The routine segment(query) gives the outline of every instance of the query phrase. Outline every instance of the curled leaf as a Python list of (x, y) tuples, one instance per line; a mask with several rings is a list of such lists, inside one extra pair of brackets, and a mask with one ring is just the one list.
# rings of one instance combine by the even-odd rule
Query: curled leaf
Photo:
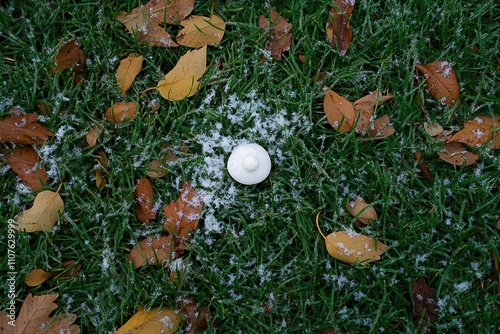
[(96, 124), (96, 125), (90, 128), (86, 135), (86, 141), (90, 147), (95, 147), (103, 131), (104, 127), (98, 124)]
[(390, 119), (388, 115), (384, 115), (374, 120), (370, 126), (369, 133), (370, 137), (377, 138), (385, 138), (390, 136), (395, 133), (395, 129), (394, 128), (390, 123)]

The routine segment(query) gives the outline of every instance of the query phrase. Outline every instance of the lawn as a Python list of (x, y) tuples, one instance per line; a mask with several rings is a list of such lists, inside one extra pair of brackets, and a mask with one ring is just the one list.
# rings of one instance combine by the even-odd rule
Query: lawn
[[(438, 318), (434, 324), (439, 333), (500, 333), (499, 271), (494, 259), (500, 252), (500, 153), (485, 146), (473, 149), (480, 159), (470, 166), (455, 166), (440, 159), (437, 153), (443, 149), (443, 141), (436, 141), (423, 129), (423, 122), (439, 122), (445, 129), (456, 131), (475, 116), (500, 116), (500, 6), (497, 1), (431, 0), (357, 1), (350, 22), (354, 34), (348, 51), (343, 57), (330, 44), (325, 30), (333, 0), (249, 1), (196, 1), (193, 14), (208, 16), (213, 12), (228, 23), (221, 44), (208, 46), (206, 71), (194, 96), (178, 101), (168, 101), (152, 89), (190, 48), (166, 48), (140, 44), (116, 18), (120, 11), (129, 11), (146, 1), (70, 1), (0, 1), (0, 118), (11, 116), (11, 109), (39, 115), (39, 121), (55, 135), (35, 148), (49, 176), (44, 190), (59, 191), (65, 208), (54, 229), (46, 232), (16, 232), (15, 288), (17, 312), (27, 295), (59, 294), (56, 313), (74, 313), (82, 333), (108, 333), (122, 326), (140, 308), (164, 306), (178, 310), (180, 300), (191, 295), (214, 315), (206, 333), (320, 333), (327, 328), (342, 333), (418, 333), (412, 287), (420, 276), (435, 290)], [(185, 181), (192, 185), (205, 201), (198, 226), (182, 257), (164, 266), (145, 266), (135, 269), (127, 258), (134, 246), (144, 238), (165, 233), (163, 206), (177, 200)], [(327, 122), (322, 101), (328, 88), (353, 102), (375, 90), (395, 97), (375, 109), (376, 115), (389, 115), (396, 133), (379, 141), (336, 131)], [(366, 265), (342, 263), (329, 255), (314, 220), (320, 210), (319, 224), (324, 234), (344, 230), (370, 236), (390, 246), (379, 260)], [(234, 146), (254, 141), (268, 150), (273, 165), (266, 181), (246, 187), (230, 178), (225, 163)], [(15, 176), (5, 158), (0, 157), (1, 194), (0, 211), (2, 252), (7, 248), (8, 230), (7, 221), (32, 206), (36, 193)], [(440, 60), (452, 63), (460, 84), (460, 104), (451, 108), (433, 100), (426, 91), (423, 76), (418, 76), (414, 66)], [(149, 160), (162, 159), (167, 174), (161, 178), (151, 178), (158, 217), (149, 226), (138, 221), (134, 212), (136, 180), (147, 176)], [(259, 28), (259, 15), (269, 16), (270, 5), (292, 25), (292, 43), (280, 62), (271, 58), (265, 46), (268, 35)], [(86, 53), (85, 81), (75, 86), (72, 72), (53, 73), (54, 58), (61, 44), (75, 38)], [(81, 265), (80, 275), (66, 279), (51, 279), (36, 287), (28, 287), (23, 280), (35, 268), (51, 271), (70, 259)], [(115, 76), (119, 63), (131, 53), (144, 56), (143, 68), (126, 94), (120, 93)], [(360, 195), (378, 212), (378, 219), (360, 230), (345, 206)], [(134, 102), (140, 107), (134, 120), (115, 126), (103, 118), (105, 111), (118, 101)], [(85, 139), (90, 129), (98, 124), (104, 128), (96, 146), (90, 148)], [(0, 285), (1, 312), (7, 309), (8, 284)], [(414, 155), (419, 150), (432, 178), (424, 176)], [(96, 170), (100, 167), (107, 183), (101, 190), (96, 184)], [(6, 281), (8, 258), (1, 258), (2, 281)], [(99, 150), (108, 157), (108, 167), (102, 168)], [(181, 275), (171, 281), (170, 272), (181, 266)], [(181, 27), (173, 24), (167, 28), (174, 37)], [(185, 316), (178, 332), (187, 332), (188, 323)], [(324, 79), (313, 83), (310, 78), (324, 72)]]

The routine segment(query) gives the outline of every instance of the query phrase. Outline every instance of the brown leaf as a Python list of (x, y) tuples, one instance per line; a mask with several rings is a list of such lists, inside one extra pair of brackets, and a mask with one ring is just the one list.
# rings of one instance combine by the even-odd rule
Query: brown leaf
[(465, 166), (468, 166), (474, 163), (479, 159), (479, 155), (469, 151), (466, 148), (463, 144), (456, 142), (452, 142), (450, 143), (445, 143), (443, 147), (444, 148), (444, 152), (437, 152), (440, 158), (441, 159), (451, 164), (459, 166), (463, 165), (465, 162)]
[(370, 125), (373, 124), (373, 119), (375, 108), (376, 106), (381, 105), (393, 97), (391, 94), (383, 96), (379, 94), (377, 90), (355, 101), (353, 104), (355, 115), (360, 118), (357, 121), (357, 125), (356, 132), (364, 135), (370, 131)]
[(415, 283), (411, 288), (414, 308), (415, 312), (414, 323), (417, 324), (422, 320), (422, 322), (419, 331), (423, 333), (436, 333), (437, 331), (433, 325), (436, 321), (438, 317), (438, 311), (436, 293), (436, 289), (428, 286), (427, 285), (423, 277), (419, 277)]
[(169, 264), (171, 260), (172, 260), (179, 256), (182, 251), (176, 250), (171, 236), (163, 236), (152, 237), (148, 237), (144, 239), (138, 244), (133, 247), (128, 257), (130, 261), (134, 264), (134, 268), (137, 268), (147, 264), (165, 266)]
[(226, 24), (220, 17), (213, 15), (210, 18), (206, 17), (193, 15), (187, 19), (182, 21), (181, 24), (184, 28), (179, 32), (176, 38), (177, 43), (180, 45), (196, 48), (208, 45), (215, 45), (219, 44), (223, 37)]
[(422, 160), (422, 156), (420, 151), (416, 151), (415, 153), (416, 161), (417, 159), (417, 164), (424, 177), (428, 179), (432, 179), (432, 174), (430, 170), (427, 165), (424, 164)]
[(325, 113), (328, 121), (333, 128), (340, 132), (348, 132), (352, 130), (355, 122), (355, 114), (354, 109), (352, 103), (345, 98), (339, 95), (332, 90), (328, 90), (325, 95), (323, 104)]
[(443, 127), (438, 123), (437, 122), (433, 123), (424, 122), (423, 125), (424, 129), (431, 137), (435, 137), (443, 133), (444, 131)]
[(196, 334), (204, 332), (208, 327), (209, 322), (213, 321), (213, 316), (210, 311), (208, 307), (204, 307), (201, 311), (195, 297), (193, 296), (189, 296), (181, 298), (180, 303), (181, 310), (187, 318), (186, 334)]
[(326, 28), (328, 38), (332, 47), (337, 49), (339, 53), (339, 56), (344, 56), (349, 48), (352, 38), (352, 31), (349, 25), (355, 3), (355, 0), (336, 0), (335, 4), (332, 8), (329, 14), (329, 19)]
[(187, 182), (184, 182), (182, 191), (177, 201), (164, 206), (164, 210), (166, 218), (164, 225), (166, 230), (172, 235), (183, 237), (189, 236), (197, 227), (199, 218), (203, 205), (203, 201), (200, 195), (197, 194), (195, 189), (190, 186)]
[(54, 275), (57, 275), (55, 279), (68, 279), (78, 277), (80, 274), (81, 268), (81, 264), (78, 263), (74, 260), (69, 260), (62, 262), (53, 272)]
[(271, 52), (271, 57), (278, 61), (282, 59), (282, 53), (287, 51), (290, 49), (291, 39), (292, 35), (290, 31), (292, 30), (292, 24), (287, 22), (284, 18), (280, 16), (278, 12), (272, 7), (270, 11), (271, 20), (268, 20), (264, 15), (259, 15), (259, 26), (263, 31), (268, 32), (269, 30), (269, 36), (264, 47)]
[(181, 57), (174, 68), (167, 74), (166, 74), (164, 79), (159, 81), (156, 88), (160, 93), (163, 98), (172, 101), (182, 100), (193, 95), (198, 91), (199, 81), (205, 72), (206, 68), (206, 59), (207, 47), (205, 46), (202, 48), (197, 50), (189, 51)]
[(54, 274), (50, 272), (45, 272), (44, 270), (40, 269), (32, 269), (28, 274), (25, 279), (25, 282), (28, 286), (33, 287), (38, 286), (42, 284), (53, 276), (54, 276)]
[(23, 212), (17, 216), (15, 229), (19, 231), (26, 230), (27, 233), (39, 231), (49, 231), (53, 229), (64, 209), (64, 203), (59, 194), (59, 188), (56, 193), (48, 190), (43, 191), (37, 194), (34, 200), (33, 206), (29, 209)]
[(49, 137), (53, 136), (53, 132), (42, 125), (38, 123), (37, 115), (33, 114), (28, 114), (24, 115), (7, 117), (0, 120), (0, 143), (5, 143), (10, 142), (16, 144), (21, 144), (25, 145), (32, 144), (43, 144)]
[[(39, 334), (60, 333), (77, 334), (81, 332), (79, 326), (72, 324), (76, 319), (76, 315), (61, 314), (56, 318), (49, 316), (53, 311), (59, 307), (53, 302), (58, 298), (58, 294), (34, 296), (30, 293), (25, 299), (17, 317), (15, 320), (15, 326), (7, 325), (2, 329), (2, 334)], [(9, 317), (8, 313), (4, 312), (0, 312), (2, 319)], [(4, 325), (3, 320), (1, 325)]]
[(426, 64), (417, 64), (415, 65), (418, 71), (423, 74), (426, 79), (426, 86), (427, 90), (432, 97), (443, 105), (454, 106), (459, 100), (460, 86), (455, 72), (451, 65), (448, 61), (437, 61)]
[(347, 203), (346, 207), (349, 213), (363, 224), (370, 224), (377, 220), (378, 216), (374, 208), (365, 202), (363, 198), (358, 196), (354, 201)]
[(390, 124), (390, 119), (388, 115), (384, 115), (374, 120), (370, 126), (369, 133), (370, 137), (375, 138), (385, 138), (390, 136), (395, 133), (395, 129)]
[[(495, 118), (484, 116), (478, 116), (464, 123), (464, 128), (453, 135), (447, 142), (459, 142), (464, 144), (470, 147), (480, 147), (488, 143), (492, 142), (495, 136), (498, 137), (498, 130), (500, 123), (500, 117), (496, 116)], [(493, 147), (495, 144), (493, 141)]]
[(86, 135), (86, 140), (89, 146), (91, 147), (95, 147), (99, 138), (101, 135), (103, 131), (104, 127), (98, 124), (96, 124), (96, 125), (90, 128)]
[(181, 21), (189, 15), (192, 11), (194, 7), (195, 0), (168, 0), (168, 2), (165, 11), (165, 22), (168, 24), (176, 24)]
[(84, 51), (80, 49), (80, 45), (79, 41), (75, 40), (70, 40), (62, 45), (56, 55), (55, 60), (55, 64), (52, 70), (53, 74), (59, 71), (65, 71), (71, 69), (74, 74), (74, 86), (84, 80), (85, 71), (86, 67), (86, 56)]
[(150, 220), (156, 219), (156, 213), (153, 209), (154, 201), (154, 196), (153, 187), (150, 181), (146, 178), (142, 178), (137, 181), (134, 194), (136, 203), (135, 208), (136, 217), (139, 221), (148, 225), (150, 224)]
[(148, 170), (146, 171), (146, 175), (152, 178), (161, 178), (165, 176), (167, 172), (165, 168), (162, 165), (161, 161), (154, 159), (155, 160), (151, 160), (148, 164)]
[(139, 41), (143, 44), (154, 46), (165, 47), (177, 47), (179, 44), (175, 43), (170, 35), (166, 30), (159, 26), (154, 22), (148, 22), (139, 30), (137, 35)]
[(182, 320), (180, 313), (175, 310), (166, 307), (154, 308), (148, 311), (142, 308), (141, 308), (122, 326), (113, 334), (161, 334), (159, 333), (168, 334), (172, 334), (177, 331)]
[(106, 110), (105, 116), (108, 121), (112, 124), (120, 124), (135, 118), (137, 111), (135, 102), (127, 102), (122, 101), (116, 103), (110, 108)]
[(120, 64), (117, 70), (116, 75), (117, 82), (122, 94), (124, 96), (126, 92), (131, 86), (136, 77), (142, 68), (143, 56), (137, 56), (133, 53), (126, 58), (120, 61)]
[(28, 145), (21, 147), (15, 147), (9, 154), (9, 151), (5, 149), (0, 150), (7, 160), (13, 172), (20, 177), (23, 183), (35, 191), (40, 190), (47, 182), (47, 178), (48, 178), (46, 170), (43, 165), (40, 164), (40, 158), (32, 146)]

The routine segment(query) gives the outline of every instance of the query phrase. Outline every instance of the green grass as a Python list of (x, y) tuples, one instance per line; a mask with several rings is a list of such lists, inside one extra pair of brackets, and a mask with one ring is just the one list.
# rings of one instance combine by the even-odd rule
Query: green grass
[[(281, 62), (260, 62), (266, 36), (258, 27), (258, 15), (267, 11), (263, 4), (249, 0), (216, 2), (214, 12), (229, 23), (221, 45), (208, 48), (208, 68), (196, 96), (176, 103), (163, 100), (157, 92), (138, 93), (157, 84), (188, 48), (164, 49), (139, 45), (114, 18), (119, 11), (135, 8), (139, 1), (31, 1), (4, 1), (0, 8), (0, 116), (9, 116), (9, 108), (40, 114), (37, 104), (44, 101), (53, 110), (43, 123), (54, 132), (63, 131), (37, 148), (51, 177), (46, 188), (55, 191), (61, 182), (65, 211), (55, 230), (47, 233), (17, 234), (17, 308), (28, 294), (59, 293), (58, 312), (76, 313), (83, 333), (105, 333), (120, 327), (141, 306), (163, 305), (176, 308), (179, 297), (194, 294), (202, 306), (210, 306), (221, 333), (318, 333), (329, 327), (344, 333), (414, 333), (411, 286), (419, 276), (425, 276), (428, 284), (437, 288), (440, 310), (437, 325), (442, 333), (492, 333), (499, 330), (500, 298), (494, 292), (492, 253), (500, 254), (499, 231), (494, 227), (500, 218), (500, 161), (498, 152), (482, 149), (480, 161), (471, 167), (455, 167), (440, 160), (435, 152), (442, 147), (415, 124), (434, 120), (453, 130), (477, 115), (500, 115), (499, 53), (500, 45), (500, 8), (495, 1), (358, 1), (352, 18), (353, 40), (347, 55), (341, 58), (330, 46), (324, 31), (332, 1), (275, 1), (270, 4), (293, 25), (293, 43)], [(151, 266), (133, 271), (126, 258), (135, 242), (162, 231), (163, 206), (178, 197), (184, 179), (208, 196), (200, 224), (186, 255), (185, 285), (175, 286), (169, 279), (169, 270)], [(388, 114), (397, 132), (392, 137), (378, 141), (364, 141), (354, 134), (338, 134), (327, 124), (322, 107), (323, 84), (311, 84), (309, 78), (322, 71), (328, 73), (324, 85), (353, 101), (376, 89), (395, 97), (377, 109), (377, 115)], [(323, 211), (319, 221), (324, 232), (353, 228), (353, 221), (344, 208), (357, 194), (375, 205), (380, 220), (360, 232), (377, 238), (392, 247), (378, 261), (365, 266), (349, 266), (330, 257), (313, 221), (319, 209)], [(269, 149), (274, 165), (268, 180), (254, 187), (236, 184), (223, 167), (229, 148), (242, 141), (255, 141)], [(160, 157), (165, 144), (178, 150), (187, 144), (188, 152), (179, 152), (179, 161), (169, 164), (167, 176), (153, 182), (160, 218), (149, 228), (135, 219), (133, 189), (136, 180), (145, 176), (148, 161)], [(414, 64), (446, 59), (452, 63), (461, 84), (461, 104), (452, 111), (432, 101), (415, 77)], [(125, 125), (109, 125), (101, 115), (114, 103), (123, 99), (114, 79), (119, 60), (133, 52), (144, 56), (144, 67), (124, 99), (140, 104), (140, 116)], [(73, 86), (70, 74), (51, 75), (54, 55), (63, 41), (78, 39), (89, 60), (85, 87)], [(32, 205), (35, 194), (24, 187), (1, 159), (1, 221), (6, 221)], [(24, 285), (24, 277), (34, 268), (50, 270), (66, 260), (75, 260), (82, 265), (81, 276), (67, 280), (51, 280), (34, 289)], [(85, 135), (93, 123), (106, 127), (98, 148), (103, 148), (109, 157), (108, 184), (100, 194), (95, 185), (96, 150), (86, 146)], [(434, 178), (427, 180), (419, 172), (414, 152), (419, 149)], [(193, 14), (210, 15), (210, 2), (197, 1)], [(157, 115), (146, 106), (154, 98), (162, 105)], [(208, 148), (207, 138), (219, 135), (227, 141), (217, 140)], [(6, 285), (1, 284), (2, 312), (5, 308)], [(2, 246), (7, 237), (7, 225), (1, 224)], [(266, 123), (262, 132), (252, 131), (256, 122)], [(1, 260), (2, 277), (6, 277), (7, 258)], [(421, 98), (428, 115), (418, 106)], [(174, 36), (179, 27), (170, 27)]]

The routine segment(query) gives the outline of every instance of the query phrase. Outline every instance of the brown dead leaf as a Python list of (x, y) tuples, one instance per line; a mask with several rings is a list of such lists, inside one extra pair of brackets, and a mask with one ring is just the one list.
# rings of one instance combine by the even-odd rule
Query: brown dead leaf
[(33, 206), (29, 209), (23, 212), (17, 216), (15, 229), (19, 231), (26, 230), (27, 233), (39, 231), (49, 231), (53, 229), (64, 209), (64, 203), (59, 194), (60, 186), (56, 193), (48, 190), (43, 191), (37, 194), (34, 200)]
[(329, 19), (326, 28), (328, 38), (332, 47), (337, 49), (339, 53), (339, 56), (344, 56), (349, 48), (352, 38), (352, 31), (349, 25), (355, 3), (355, 0), (336, 0), (335, 4), (332, 8), (329, 14)]
[[(459, 142), (473, 148), (482, 146), (493, 141), (494, 137), (498, 137), (500, 122), (500, 117), (496, 116), (494, 118), (485, 116), (478, 116), (464, 123), (464, 128), (453, 135), (447, 142)], [(494, 141), (492, 146), (495, 146)]]
[(353, 232), (340, 231), (334, 232), (326, 236), (322, 232), (319, 226), (319, 218), (321, 211), (316, 215), (316, 225), (321, 235), (325, 241), (327, 250), (330, 255), (340, 261), (353, 265), (359, 262), (363, 266), (369, 263), (380, 259), (380, 257), (389, 247), (381, 242), (370, 237), (357, 234)]
[(139, 221), (148, 225), (150, 224), (150, 220), (156, 219), (156, 211), (153, 211), (154, 201), (154, 196), (153, 187), (150, 181), (146, 178), (142, 178), (137, 181), (134, 194), (136, 203), (135, 206), (135, 210), (136, 216)]
[(147, 264), (154, 265), (167, 266), (170, 262), (172, 260), (179, 256), (182, 250), (176, 250), (173, 243), (172, 236), (168, 235), (168, 236), (160, 235), (162, 236), (148, 237), (144, 239), (138, 244), (133, 247), (128, 257), (133, 264), (135, 269)]
[(370, 125), (373, 124), (373, 119), (375, 108), (376, 106), (381, 105), (387, 101), (393, 98), (393, 95), (388, 95), (382, 96), (377, 90), (355, 101), (353, 104), (354, 111), (357, 118), (357, 123), (356, 132), (362, 135), (366, 135), (370, 130)]
[(395, 129), (394, 128), (390, 123), (390, 119), (388, 115), (384, 115), (374, 120), (370, 126), (369, 132), (369, 136), (373, 138), (385, 138), (390, 136), (395, 133)]
[(323, 104), (327, 119), (331, 126), (335, 129), (340, 132), (348, 132), (352, 130), (354, 126), (355, 120), (355, 114), (353, 106), (350, 101), (331, 90), (328, 90), (325, 95)]
[(110, 108), (106, 110), (105, 116), (108, 121), (112, 124), (120, 124), (135, 118), (137, 111), (135, 102), (127, 102), (121, 101), (116, 103)]
[(1, 149), (0, 151), (7, 160), (13, 172), (20, 177), (24, 184), (25, 184), (33, 190), (36, 191), (40, 190), (47, 182), (47, 173), (45, 167), (40, 163), (40, 159), (38, 155), (31, 145), (22, 146), (15, 147), (11, 152), (6, 149)]
[(187, 237), (197, 228), (198, 222), (203, 205), (203, 201), (200, 195), (197, 194), (195, 189), (190, 186), (187, 182), (184, 182), (182, 191), (177, 201), (173, 201), (169, 204), (164, 206), (164, 210), (166, 218), (164, 225), (166, 230), (172, 235), (183, 237)]
[(74, 85), (76, 85), (84, 80), (85, 73), (86, 67), (86, 56), (84, 51), (80, 49), (80, 42), (76, 40), (70, 40), (62, 45), (59, 50), (55, 57), (55, 63), (52, 69), (52, 73), (56, 73), (57, 71), (61, 71), (71, 70), (74, 74)]
[(117, 83), (123, 96), (126, 92), (131, 86), (136, 77), (142, 68), (143, 56), (137, 56), (133, 53), (126, 58), (120, 61), (120, 64), (117, 70), (116, 75)]
[(206, 59), (207, 47), (205, 46), (198, 50), (189, 51), (181, 57), (174, 68), (167, 74), (166, 74), (164, 79), (159, 81), (156, 88), (160, 93), (163, 98), (172, 101), (182, 100), (193, 95), (197, 92), (200, 80), (206, 69)]
[(201, 333), (208, 329), (208, 323), (213, 321), (213, 316), (207, 306), (200, 310), (197, 300), (194, 296), (182, 297), (179, 304), (182, 312), (187, 318), (186, 334), (196, 334)]
[(154, 159), (155, 160), (151, 160), (148, 164), (148, 170), (146, 171), (146, 175), (152, 178), (161, 178), (165, 176), (167, 172), (165, 168), (162, 165), (161, 161)]
[[(2, 334), (38, 334), (61, 333), (76, 334), (80, 333), (80, 327), (72, 323), (78, 318), (74, 314), (61, 313), (57, 318), (49, 316), (59, 306), (53, 302), (58, 298), (58, 294), (34, 296), (30, 293), (25, 299), (17, 317), (15, 320), (15, 326), (7, 325), (2, 329)], [(0, 312), (1, 319), (10, 318), (8, 312)]]
[(354, 201), (347, 203), (346, 208), (350, 214), (363, 224), (367, 225), (372, 223), (378, 219), (378, 216), (374, 208), (365, 202), (363, 198), (358, 196)]
[(122, 326), (113, 334), (161, 334), (159, 333), (168, 334), (172, 334), (176, 332), (182, 319), (181, 314), (175, 310), (165, 307), (161, 307), (160, 309), (154, 308), (149, 311), (141, 308)]
[(25, 279), (25, 282), (28, 286), (33, 287), (38, 286), (42, 284), (49, 279), (54, 276), (54, 274), (50, 272), (45, 272), (44, 270), (40, 269), (32, 269), (28, 274)]
[(443, 127), (438, 123), (436, 122), (432, 123), (424, 122), (423, 125), (424, 129), (431, 137), (435, 137), (443, 133), (444, 131)]
[(210, 18), (206, 17), (193, 15), (187, 19), (180, 22), (180, 24), (184, 27), (178, 34), (176, 38), (177, 43), (180, 45), (196, 48), (202, 47), (208, 45), (215, 45), (219, 44), (223, 37), (226, 24), (220, 17), (213, 15)]
[(165, 47), (178, 47), (178, 44), (174, 42), (174, 41), (168, 32), (164, 29), (158, 25), (153, 22), (149, 22), (140, 29), (137, 34), (139, 42), (143, 44), (154, 46)]
[(426, 86), (427, 90), (432, 97), (443, 105), (454, 106), (459, 100), (460, 86), (455, 72), (451, 65), (448, 61), (437, 61), (426, 64), (417, 64), (415, 65), (418, 71), (423, 74), (426, 79)]
[(444, 148), (444, 152), (437, 152), (440, 158), (441, 159), (451, 164), (459, 166), (463, 165), (465, 162), (465, 167), (473, 164), (479, 159), (479, 155), (475, 153), (468, 151), (466, 147), (462, 144), (457, 142), (452, 142), (450, 143), (445, 143), (443, 147)]
[(424, 333), (437, 333), (436, 328), (432, 325), (437, 321), (438, 315), (438, 310), (436, 294), (436, 289), (428, 286), (423, 277), (419, 277), (415, 283), (411, 288), (412, 292), (412, 296), (415, 314), (414, 319), (414, 323), (417, 325), (422, 320), (419, 332)]
[(420, 151), (416, 151), (415, 153), (416, 161), (417, 159), (417, 164), (424, 177), (428, 179), (432, 179), (432, 174), (428, 166), (424, 164), (422, 160), (422, 156)]
[(103, 131), (104, 127), (98, 124), (96, 124), (90, 128), (86, 135), (86, 141), (90, 147), (95, 147)]
[(259, 27), (265, 32), (269, 32), (269, 36), (266, 42), (265, 46), (266, 50), (271, 51), (271, 57), (278, 61), (282, 59), (282, 54), (290, 49), (292, 35), (290, 31), (292, 30), (292, 24), (287, 22), (284, 18), (280, 16), (278, 12), (273, 8), (271, 8), (270, 13), (271, 20), (267, 19), (264, 15), (259, 15)]
[(10, 142), (16, 144), (21, 144), (25, 145), (32, 144), (43, 144), (49, 137), (53, 136), (53, 132), (42, 125), (38, 123), (37, 115), (33, 114), (28, 114), (24, 115), (8, 117), (0, 119), (0, 143), (5, 143)]

